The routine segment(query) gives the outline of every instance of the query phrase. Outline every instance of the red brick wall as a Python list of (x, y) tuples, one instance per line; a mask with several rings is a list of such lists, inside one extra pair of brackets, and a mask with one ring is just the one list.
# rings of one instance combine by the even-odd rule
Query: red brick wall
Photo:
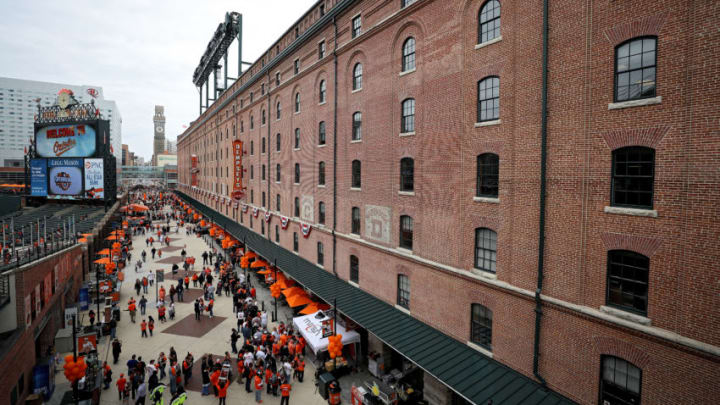
[[(9, 404), (11, 392), (21, 375), (24, 374), (25, 391), (18, 393), (18, 403), (23, 403), (25, 395), (30, 393), (32, 389), (32, 369), (36, 363), (36, 356), (44, 356), (48, 344), (51, 344), (58, 329), (62, 328), (65, 307), (73, 302), (66, 302), (64, 292), (71, 275), (73, 283), (67, 296), (76, 297), (83, 280), (83, 268), (82, 263), (84, 252), (81, 244), (64, 252), (51, 257), (30, 267), (23, 268), (16, 272), (15, 288), (17, 300), (18, 327), (20, 335), (13, 346), (0, 361), (0, 402)], [(56, 266), (59, 273), (55, 292), (44, 305), (28, 328), (25, 322), (25, 298), (39, 283), (43, 282), (47, 274), (53, 274), (53, 270)], [(40, 336), (42, 353), (36, 355), (34, 332), (35, 328), (39, 326), (45, 316), (51, 316), (44, 330)]]
[[(480, 303), (493, 310), (493, 358), (532, 376), (534, 304), (530, 297), (537, 284), (541, 122), (542, 1), (502, 1), (502, 41), (475, 49), (480, 0), (420, 1), (402, 11), (399, 1), (361, 1), (338, 17), (337, 162), (337, 207), (333, 207), (333, 28), (330, 24), (270, 71), (269, 85), (265, 76), (216, 115), (214, 106), (200, 118), (213, 117), (179, 141), (181, 183), (189, 184), (189, 146), (235, 124), (245, 145), (246, 184), (258, 207), (269, 183), (268, 207), (275, 211), (275, 194), (282, 196), (280, 215), (293, 217), (293, 198), (312, 196), (314, 217), (303, 222), (316, 223), (318, 202), (326, 203), (326, 226), (315, 226), (308, 240), (300, 237), (299, 254), (315, 263), (317, 240), (325, 245), (325, 269), (332, 272), (332, 217), (337, 208), (337, 233), (349, 235), (351, 206), (361, 207), (361, 239), (339, 235), (337, 242), (337, 273), (348, 279), (350, 254), (360, 258), (360, 287), (394, 305), (398, 272), (411, 278), (411, 314), (465, 343), (469, 336), (471, 303)], [(550, 2), (547, 211), (544, 295), (593, 311), (605, 305), (607, 252), (622, 247), (650, 257), (648, 317), (653, 327), (714, 346), (720, 345), (720, 299), (717, 294), (720, 228), (715, 219), (720, 213), (717, 104), (720, 99), (717, 20), (718, 2), (681, 3), (665, 1), (583, 2), (566, 0)], [(720, 395), (712, 379), (720, 374), (720, 358), (560, 306), (546, 304), (542, 326), (540, 371), (551, 387), (582, 403), (597, 403), (601, 354), (614, 354), (643, 368), (642, 403), (703, 403)], [(610, 202), (611, 150), (628, 145), (644, 145), (656, 149), (655, 218), (604, 213)], [(614, 49), (620, 42), (641, 35), (658, 35), (657, 94), (663, 101), (656, 105), (609, 110), (613, 97)], [(497, 282), (485, 282), (474, 273), (474, 230), (482, 226), (498, 232)], [(489, 151), (500, 155), (499, 203), (475, 201), (476, 156)], [(489, 75), (500, 76), (500, 125), (476, 127), (477, 81)], [(367, 237), (364, 208), (370, 205), (390, 208), (388, 243)], [(400, 215), (411, 215), (414, 220), (413, 256), (453, 268), (446, 269), (397, 253)], [(400, 103), (409, 96), (416, 99), (416, 135), (400, 137)], [(399, 195), (399, 163), (402, 156), (415, 159), (415, 195)], [(401, 45), (408, 36), (416, 37), (417, 71), (400, 76)], [(259, 123), (268, 100), (259, 93), (262, 81), (270, 92), (268, 156), (260, 153), (262, 138), (268, 136), (268, 127)], [(351, 164), (354, 159), (362, 160), (362, 191), (350, 190)], [(351, 143), (352, 113), (362, 111), (362, 142)], [(363, 64), (363, 90), (352, 93), (352, 68), (357, 61)], [(297, 222), (281, 233), (281, 247), (292, 250), (292, 232), (300, 232)], [(363, 35), (351, 40), (350, 20), (361, 12)], [(327, 147), (317, 147), (317, 125), (326, 121)], [(317, 164), (325, 161), (327, 186), (317, 187)], [(317, 105), (319, 80), (327, 81), (327, 104)], [(259, 63), (219, 100), (225, 100), (260, 68)], [(230, 183), (230, 178), (201, 175), (201, 184)], [(317, 42), (325, 38), (328, 56), (317, 61)], [(294, 93), (301, 92), (301, 113), (293, 114)], [(293, 165), (301, 163), (301, 183), (293, 184)], [(301, 149), (292, 148), (295, 127), (301, 130)], [(275, 163), (282, 165), (282, 182), (275, 184)], [(301, 74), (292, 75), (294, 59), (301, 59)], [(261, 181), (260, 165), (268, 165), (268, 181)], [(275, 152), (275, 135), (282, 135), (282, 152)], [(275, 104), (280, 99), (283, 117), (276, 122)], [(201, 168), (216, 165), (200, 156)], [(253, 218), (253, 230), (260, 232), (260, 218)], [(275, 86), (275, 71), (281, 71), (281, 86)], [(270, 223), (272, 241), (278, 217)], [(249, 165), (254, 165), (255, 179), (249, 179)], [(250, 131), (250, 115), (255, 116), (255, 128)], [(293, 39), (282, 38), (282, 49)], [(249, 226), (250, 209), (242, 224)]]

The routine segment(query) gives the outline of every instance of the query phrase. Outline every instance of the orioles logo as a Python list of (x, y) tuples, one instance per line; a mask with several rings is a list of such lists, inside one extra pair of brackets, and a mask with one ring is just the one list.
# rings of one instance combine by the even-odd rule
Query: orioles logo
[(98, 92), (97, 90), (93, 88), (90, 88), (86, 90), (87, 94), (94, 98), (97, 98), (98, 94)]
[(65, 172), (59, 172), (55, 177), (54, 181), (57, 186), (64, 191), (68, 190), (72, 184), (72, 182), (69, 174)]

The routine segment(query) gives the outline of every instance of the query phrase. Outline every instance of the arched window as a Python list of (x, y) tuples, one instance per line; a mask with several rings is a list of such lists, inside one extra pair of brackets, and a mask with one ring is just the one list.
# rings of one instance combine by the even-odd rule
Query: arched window
[(254, 117), (252, 114), (250, 117), (250, 128), (251, 130), (254, 129)]
[(295, 112), (298, 113), (300, 112), (300, 94), (298, 91), (295, 96)]
[(357, 63), (354, 65), (353, 72), (353, 78), (352, 82), (353, 84), (352, 89), (355, 90), (359, 90), (362, 88), (363, 84), (362, 82), (363, 78), (362, 73), (363, 75), (363, 68), (361, 63)]
[(279, 244), (280, 243), (280, 239), (279, 226), (277, 225), (275, 225), (275, 242)]
[(497, 198), (499, 189), (499, 159), (498, 155), (491, 153), (486, 153), (478, 156), (477, 161), (476, 192), (476, 196), (481, 197), (486, 197)]
[(478, 122), (492, 121), (499, 119), (499, 78), (496, 76), (491, 76), (478, 81), (478, 95), (477, 118)]
[(325, 185), (325, 163), (323, 162), (319, 162), (318, 167), (318, 184), (321, 185)]
[(496, 38), (500, 36), (500, 2), (496, 0), (489, 0), (481, 8), (479, 12), (478, 37), (478, 45)]
[(362, 116), (361, 112), (356, 112), (353, 114), (352, 127), (352, 140), (354, 141), (361, 140), (362, 136)]
[(497, 239), (497, 235), (495, 231), (487, 228), (477, 228), (475, 231), (475, 260), (474, 267), (481, 270), (492, 272), (496, 271)]
[(359, 260), (356, 255), (351, 255), (349, 260), (350, 264), (350, 272), (349, 277), (350, 281), (354, 282), (355, 283), (359, 283)]
[(649, 258), (641, 254), (625, 250), (610, 250), (608, 254), (607, 291), (607, 304), (611, 306), (645, 315), (647, 313), (648, 297), (648, 286)]
[(409, 309), (410, 294), (410, 282), (408, 276), (403, 274), (399, 274), (397, 278), (397, 305), (398, 305), (404, 308)]
[(320, 121), (319, 123), (318, 132), (318, 145), (325, 145), (326, 143), (326, 126), (324, 121)]
[(276, 181), (279, 182), (281, 181), (281, 166), (278, 162), (278, 164), (276, 164)]
[(263, 181), (266, 180), (266, 167), (263, 163), (261, 173), (261, 178)]
[(492, 349), (491, 343), (492, 333), (492, 321), (493, 315), (490, 309), (480, 304), (473, 303), (471, 306), (471, 326), (470, 341), (488, 350)]
[(405, 157), (401, 159), (400, 164), (400, 191), (410, 192), (414, 192), (414, 159)]
[(299, 217), (300, 215), (300, 208), (299, 197), (295, 197), (294, 200), (294, 215), (295, 217)]
[(261, 121), (262, 121), (261, 125), (265, 125), (266, 123), (266, 111), (264, 110), (262, 110), (261, 115)]
[(318, 217), (318, 221), (319, 223), (324, 225), (325, 223), (325, 214), (326, 210), (325, 207), (325, 203), (321, 201), (318, 205), (318, 213), (319, 213)]
[(279, 132), (276, 136), (276, 151), (280, 151), (281, 149), (281, 135)]
[(415, 69), (415, 63), (416, 59), (415, 50), (415, 39), (412, 37), (408, 37), (403, 44), (402, 55), (402, 71), (405, 72)]
[(322, 242), (317, 242), (317, 262), (319, 265), (323, 265), (324, 263), (324, 248)]
[(642, 370), (631, 363), (619, 357), (605, 355), (601, 357), (602, 366), (600, 386), (601, 398), (599, 403), (624, 404), (628, 405), (641, 403), (641, 396)]
[(295, 163), (294, 170), (294, 183), (299, 184), (300, 182), (300, 165), (299, 163)]
[(299, 149), (300, 147), (300, 129), (296, 127), (295, 132), (294, 147), (295, 149)]
[(653, 205), (654, 165), (655, 149), (639, 146), (631, 146), (617, 149), (612, 152), (612, 186), (611, 205), (615, 206), (652, 209)]
[(279, 101), (278, 101), (276, 105), (276, 118), (278, 121), (281, 117), (281, 105)]
[(319, 87), (319, 103), (325, 103), (326, 101), (326, 82), (325, 80), (321, 80)]
[(632, 39), (621, 44), (615, 49), (615, 90), (614, 98), (616, 102), (646, 98), (655, 97), (656, 93), (656, 55), (657, 37), (642, 37)]
[(279, 213), (281, 209), (281, 198), (280, 194), (277, 194), (276, 197), (276, 209)]
[(403, 8), (408, 6), (414, 3), (415, 3), (416, 0), (401, 0), (401, 8)]
[(261, 143), (261, 153), (263, 153), (263, 155), (266, 151), (266, 138), (263, 137)]
[(360, 235), (360, 209), (357, 207), (352, 207), (351, 212), (351, 233)]
[(413, 234), (413, 220), (411, 216), (404, 215), (400, 217), (400, 226), (399, 247), (407, 249), (412, 250)]
[(361, 162), (358, 160), (353, 160), (351, 164), (351, 188), (361, 188)]
[(299, 248), (299, 241), (298, 234), (297, 232), (293, 232), (293, 250), (294, 252), (298, 252)]
[(415, 99), (411, 98), (403, 100), (402, 105), (401, 128), (401, 133), (410, 133), (415, 131)]

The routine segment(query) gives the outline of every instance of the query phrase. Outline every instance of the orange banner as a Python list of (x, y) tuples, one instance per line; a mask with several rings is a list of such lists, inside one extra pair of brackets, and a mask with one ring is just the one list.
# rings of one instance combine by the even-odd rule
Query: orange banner
[(234, 169), (234, 177), (233, 190), (231, 195), (233, 199), (240, 200), (244, 195), (244, 188), (242, 184), (242, 172), (243, 170), (242, 165), (243, 145), (242, 141), (238, 140), (234, 140), (233, 143)]

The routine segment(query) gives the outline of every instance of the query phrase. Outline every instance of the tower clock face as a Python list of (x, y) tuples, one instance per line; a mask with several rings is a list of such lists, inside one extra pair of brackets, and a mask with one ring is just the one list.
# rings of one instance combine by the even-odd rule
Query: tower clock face
[(158, 126), (157, 125), (156, 130), (158, 133), (162, 133), (164, 130), (162, 126)]

